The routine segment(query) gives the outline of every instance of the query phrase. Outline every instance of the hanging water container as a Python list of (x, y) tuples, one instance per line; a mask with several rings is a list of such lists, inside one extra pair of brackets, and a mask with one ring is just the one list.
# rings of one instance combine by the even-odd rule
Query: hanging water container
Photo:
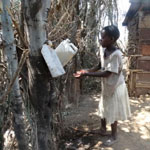
[(43, 56), (46, 63), (52, 76), (53, 77), (57, 77), (62, 75), (65, 74), (65, 71), (57, 55), (55, 50), (54, 50), (49, 46), (46, 44), (44, 44), (41, 51), (42, 55)]
[(67, 40), (62, 41), (55, 50), (57, 55), (59, 58), (59, 59), (63, 66), (64, 66), (71, 60), (73, 56), (77, 53), (78, 49), (73, 43), (71, 43), (69, 39), (65, 39)]

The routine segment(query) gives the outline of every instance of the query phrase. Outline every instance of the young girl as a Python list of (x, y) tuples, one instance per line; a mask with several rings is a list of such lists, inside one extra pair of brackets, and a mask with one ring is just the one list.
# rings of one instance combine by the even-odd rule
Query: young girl
[(104, 146), (109, 146), (116, 142), (117, 140), (117, 120), (125, 120), (131, 115), (130, 110), (129, 99), (127, 90), (122, 72), (122, 66), (123, 68), (122, 59), (122, 55), (121, 51), (114, 46), (116, 42), (120, 35), (119, 31), (117, 27), (113, 25), (109, 26), (107, 26), (102, 29), (100, 42), (103, 48), (105, 48), (101, 58), (101, 62), (95, 67), (91, 69), (78, 71), (73, 75), (77, 78), (84, 76), (101, 77), (102, 77), (101, 84), (102, 82), (102, 92), (99, 104), (99, 114), (101, 118), (101, 124), (100, 135), (104, 135), (103, 136), (107, 135), (106, 128), (106, 123), (111, 124), (111, 135), (108, 140), (104, 142)]

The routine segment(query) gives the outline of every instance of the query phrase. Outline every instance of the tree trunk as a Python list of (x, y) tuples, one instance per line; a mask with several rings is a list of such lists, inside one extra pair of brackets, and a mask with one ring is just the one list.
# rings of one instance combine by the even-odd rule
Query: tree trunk
[(41, 150), (56, 150), (55, 143), (52, 138), (51, 122), (52, 120), (52, 108), (54, 99), (52, 98), (54, 92), (52, 87), (50, 81), (53, 82), (54, 81), (50, 80), (51, 76), (41, 54), (41, 50), (42, 46), (47, 39), (46, 34), (46, 24), (47, 20), (48, 12), (50, 8), (50, 0), (33, 0), (35, 1), (28, 0), (24, 0), (23, 3), (24, 10), (24, 14), (28, 29), (29, 35), (30, 54), (28, 66), (28, 74), (29, 90), (30, 100), (36, 112), (37, 130), (37, 147), (34, 149)]
[[(3, 5), (2, 22), (3, 40), (4, 47), (4, 51), (6, 55), (8, 64), (8, 71), (9, 77), (11, 80), (13, 75), (16, 71), (18, 66), (18, 62), (16, 52), (16, 48), (14, 44), (14, 38), (12, 26), (12, 22), (10, 16), (9, 16), (6, 8), (10, 8), (10, 1), (8, 0), (2, 0)], [(16, 137), (18, 141), (18, 146), (20, 150), (26, 149), (27, 150), (28, 150), (28, 147), (25, 132), (23, 115), (22, 100), (21, 94), (20, 92), (19, 79), (17, 78), (13, 86), (12, 93), (12, 104), (13, 120), (13, 124), (15, 132)]]
[(97, 0), (90, 0), (87, 5), (89, 5), (89, 8), (87, 10), (86, 20), (87, 32), (87, 49), (91, 52), (97, 52), (98, 49), (97, 44), (97, 39), (96, 41), (97, 35), (97, 29), (98, 29), (97, 27), (98, 23), (96, 17), (98, 8), (97, 10)]

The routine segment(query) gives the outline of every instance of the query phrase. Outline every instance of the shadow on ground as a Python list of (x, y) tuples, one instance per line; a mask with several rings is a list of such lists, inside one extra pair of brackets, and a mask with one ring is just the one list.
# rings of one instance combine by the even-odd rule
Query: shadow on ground
[[(101, 95), (83, 95), (85, 96), (81, 96), (79, 105), (78, 107), (74, 106), (70, 107), (69, 109), (65, 111), (64, 115), (64, 119), (65, 133), (60, 143), (59, 150), (149, 150), (150, 148), (150, 96), (148, 95), (138, 98), (130, 98), (131, 107), (132, 111), (132, 115), (130, 119), (123, 122), (124, 121), (119, 121), (118, 132), (118, 142), (113, 145), (114, 146), (108, 147), (104, 147), (102, 143), (107, 139), (107, 137), (103, 137), (96, 133), (92, 133), (91, 131), (97, 131), (100, 127), (100, 119), (98, 115), (98, 103), (100, 96)], [(110, 128), (108, 125), (108, 130), (110, 130)]]

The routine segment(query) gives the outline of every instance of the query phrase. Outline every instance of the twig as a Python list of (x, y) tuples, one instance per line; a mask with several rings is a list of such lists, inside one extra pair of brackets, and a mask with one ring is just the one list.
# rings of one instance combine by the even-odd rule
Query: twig
[(58, 27), (64, 19), (68, 14), (68, 12), (65, 12), (58, 22), (55, 27), (48, 35), (49, 36), (54, 32), (56, 31)]
[(56, 39), (51, 41), (54, 42), (62, 38), (68, 34), (69, 34), (69, 33), (73, 28), (74, 27), (71, 28), (67, 31), (61, 35), (57, 38), (54, 38)]
[(20, 36), (20, 39), (25, 47), (26, 47), (27, 49), (28, 45), (25, 40), (24, 41), (23, 34), (21, 32), (19, 27), (16, 21), (15, 20), (15, 19), (10, 9), (7, 7), (7, 10), (10, 16), (15, 27), (17, 31), (19, 36)]
[[(56, 32), (50, 36), (50, 35), (52, 32), (49, 33), (49, 37), (51, 38), (55, 38), (57, 35), (61, 30), (62, 28), (63, 30), (65, 26), (69, 24), (75, 23), (77, 21), (71, 21), (73, 22), (64, 23), (64, 25), (58, 28), (57, 29), (56, 31), (56, 26), (52, 31), (54, 32), (55, 30)], [(64, 33), (71, 31), (67, 29), (68, 30)], [(72, 28), (71, 27), (71, 29), (72, 29)]]
[(20, 61), (17, 69), (10, 83), (9, 83), (7, 91), (4, 93), (0, 100), (0, 104), (4, 104), (3, 103), (5, 100), (7, 96), (10, 92), (15, 81), (17, 77), (21, 71), (22, 68), (24, 64), (29, 53), (29, 50), (24, 50), (22, 56), (21, 55), (21, 60)]

